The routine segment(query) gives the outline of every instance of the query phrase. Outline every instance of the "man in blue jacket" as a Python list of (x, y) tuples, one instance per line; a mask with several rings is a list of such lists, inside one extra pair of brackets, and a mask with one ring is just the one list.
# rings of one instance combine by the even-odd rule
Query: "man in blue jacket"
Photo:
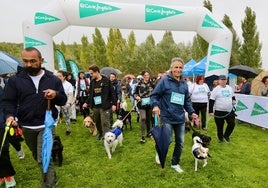
[(151, 96), (151, 104), (153, 109), (153, 113), (160, 116), (162, 124), (168, 128), (169, 128), (172, 133), (172, 127), (175, 134), (175, 145), (173, 154), (171, 167), (177, 172), (182, 173), (183, 171), (179, 164), (184, 142), (185, 122), (185, 109), (194, 119), (199, 117), (194, 113), (190, 100), (187, 83), (182, 79), (181, 75), (184, 63), (182, 59), (176, 57), (171, 60), (171, 64), (170, 68), (169, 73), (158, 82)]
[[(52, 115), (55, 120), (57, 118), (58, 112), (54, 105), (64, 106), (67, 100), (61, 81), (51, 72), (41, 68), (41, 65), (44, 61), (39, 50), (33, 47), (23, 49), (21, 55), (24, 66), (23, 70), (10, 78), (5, 88), (3, 99), (3, 108), (6, 118), (6, 122), (11, 122), (13, 126), (21, 126), (24, 135), (25, 141), (31, 151), (34, 158), (38, 163), (39, 167), (42, 169), (42, 164), (41, 160), (42, 156), (42, 137), (45, 127), (44, 123), (48, 100), (51, 100), (51, 105)], [(48, 172), (41, 186), (42, 188), (55, 187), (56, 181), (56, 176), (52, 161), (50, 161)]]

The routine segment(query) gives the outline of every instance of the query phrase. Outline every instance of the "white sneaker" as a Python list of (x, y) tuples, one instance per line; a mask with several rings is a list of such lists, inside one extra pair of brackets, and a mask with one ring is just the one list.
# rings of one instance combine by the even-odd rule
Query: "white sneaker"
[(160, 162), (158, 154), (156, 152), (155, 160), (157, 164), (160, 164)]
[(171, 165), (171, 168), (175, 170), (176, 172), (180, 173), (184, 172), (183, 171), (180, 166), (181, 165)]
[(21, 149), (21, 150), (17, 152), (18, 156), (19, 159), (23, 159), (25, 156), (25, 154), (22, 148)]

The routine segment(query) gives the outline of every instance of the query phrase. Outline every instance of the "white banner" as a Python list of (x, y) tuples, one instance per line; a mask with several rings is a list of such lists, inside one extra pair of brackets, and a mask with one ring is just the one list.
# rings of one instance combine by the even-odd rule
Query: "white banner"
[(264, 97), (258, 96), (239, 94), (235, 94), (236, 100), (237, 101), (236, 108), (237, 119), (256, 125), (263, 127), (268, 128), (268, 97)]

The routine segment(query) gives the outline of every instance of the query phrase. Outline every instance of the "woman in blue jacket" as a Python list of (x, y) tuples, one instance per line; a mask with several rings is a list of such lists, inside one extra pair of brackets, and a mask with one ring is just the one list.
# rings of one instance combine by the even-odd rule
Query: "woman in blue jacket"
[(191, 104), (190, 99), (187, 83), (181, 78), (181, 75), (184, 63), (182, 59), (176, 57), (171, 60), (171, 64), (170, 68), (169, 73), (158, 82), (151, 96), (151, 104), (153, 109), (153, 113), (160, 116), (162, 124), (170, 129), (170, 131), (174, 130), (175, 136), (175, 145), (173, 154), (171, 167), (177, 172), (182, 173), (183, 171), (179, 164), (184, 142), (185, 122), (185, 109), (194, 119), (199, 117), (195, 114)]

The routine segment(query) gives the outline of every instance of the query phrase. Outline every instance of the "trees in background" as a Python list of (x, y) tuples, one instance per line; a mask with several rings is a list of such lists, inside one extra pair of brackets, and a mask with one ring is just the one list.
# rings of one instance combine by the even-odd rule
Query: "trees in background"
[[(170, 61), (175, 56), (182, 57), (186, 63), (193, 58), (198, 61), (207, 55), (208, 43), (198, 35), (193, 38), (193, 42), (190, 41), (186, 43), (177, 41), (174, 41), (173, 36), (171, 31), (166, 31), (163, 36), (162, 40), (156, 44), (155, 40), (152, 34), (148, 35), (145, 41), (138, 45), (136, 43), (135, 33), (131, 31), (127, 39), (123, 38), (119, 28), (110, 28), (106, 43), (99, 29), (95, 27), (95, 32), (92, 36), (92, 43), (89, 42), (87, 37), (83, 36), (81, 39), (81, 44), (75, 43), (66, 45), (63, 41), (61, 44), (54, 44), (54, 49), (59, 49), (64, 55), (67, 61), (72, 60), (76, 62), (81, 70), (87, 71), (89, 65), (96, 64), (101, 68), (107, 66), (111, 66), (120, 70), (125, 74), (131, 73), (137, 75), (143, 70), (147, 70), (153, 75), (165, 71), (169, 69)], [(233, 34), (233, 42), (230, 62), (230, 66), (241, 64), (250, 66), (260, 70), (262, 64), (260, 50), (261, 52), (262, 45), (259, 41), (259, 33), (257, 32), (256, 17), (254, 10), (253, 12), (248, 6), (245, 11), (246, 17), (241, 23), (243, 41), (241, 42), (237, 35), (230, 18), (226, 15), (224, 15), (222, 22), (230, 29)], [(4, 51), (16, 57), (20, 58), (20, 54), (24, 44), (4, 43), (0, 43), (0, 50)], [(211, 11), (212, 11), (212, 6), (209, 0), (205, 0), (203, 5)]]

